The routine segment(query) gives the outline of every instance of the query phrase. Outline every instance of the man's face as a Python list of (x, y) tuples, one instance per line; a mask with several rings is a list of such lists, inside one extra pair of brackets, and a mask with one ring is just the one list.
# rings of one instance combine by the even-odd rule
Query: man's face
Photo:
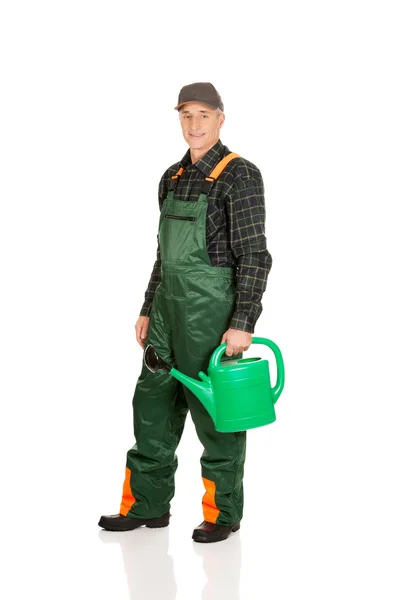
[(207, 151), (218, 141), (220, 130), (225, 118), (224, 114), (217, 115), (217, 111), (198, 103), (185, 103), (179, 111), (179, 116), (183, 135), (190, 148), (198, 150), (203, 150)]

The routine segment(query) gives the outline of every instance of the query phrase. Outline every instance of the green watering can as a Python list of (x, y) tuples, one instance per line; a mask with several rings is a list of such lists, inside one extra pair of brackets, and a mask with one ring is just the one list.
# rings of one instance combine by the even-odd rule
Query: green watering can
[(217, 431), (222, 432), (236, 432), (250, 429), (270, 424), (276, 420), (274, 405), (282, 392), (284, 385), (284, 366), (281, 351), (275, 343), (268, 339), (260, 337), (254, 337), (251, 344), (264, 344), (273, 350), (277, 365), (277, 379), (275, 387), (271, 388), (268, 360), (257, 357), (220, 361), (228, 344), (224, 343), (217, 347), (210, 359), (207, 376), (202, 370), (198, 374), (201, 381), (196, 380), (182, 373), (167, 363), (158, 356), (152, 344), (147, 345), (144, 352), (144, 361), (148, 369), (153, 373), (159, 370), (164, 370), (181, 382), (193, 393), (197, 396), (211, 416)]

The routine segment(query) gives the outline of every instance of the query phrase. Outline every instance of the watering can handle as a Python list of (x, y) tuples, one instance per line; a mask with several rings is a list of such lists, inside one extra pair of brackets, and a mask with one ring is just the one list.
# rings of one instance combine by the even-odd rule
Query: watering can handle
[[(274, 404), (278, 399), (282, 392), (284, 386), (285, 376), (283, 358), (279, 347), (269, 339), (260, 337), (252, 337), (252, 344), (263, 344), (269, 347), (273, 351), (277, 365), (277, 379), (275, 387), (272, 390)], [(227, 344), (223, 343), (215, 349), (211, 357), (209, 366), (213, 369), (217, 367), (223, 354), (224, 354)]]

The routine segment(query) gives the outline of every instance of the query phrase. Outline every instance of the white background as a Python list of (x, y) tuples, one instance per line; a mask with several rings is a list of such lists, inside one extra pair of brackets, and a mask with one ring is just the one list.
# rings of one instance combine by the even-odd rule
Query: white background
[[(395, 2), (313, 1), (164, 3), (159, 5), (120, 1), (3, 1), (0, 10), (0, 93), (1, 421), (1, 501), (4, 598), (212, 600), (399, 598), (399, 319), (399, 256), (397, 206), (399, 202), (399, 26)], [(192, 529), (202, 521), (201, 448), (189, 417), (180, 448), (170, 528), (114, 534), (98, 530), (99, 515), (118, 512), (127, 450), (133, 443), (131, 399), (143, 356), (133, 332), (155, 258), (158, 217), (157, 188), (162, 173), (188, 150), (174, 108), (181, 86), (197, 81), (212, 81), (225, 103), (226, 120), (220, 135), (223, 143), (260, 167), (265, 182), (268, 246), (274, 261), (255, 334), (271, 338), (282, 348), (287, 374), (286, 387), (276, 407), (277, 422), (249, 433), (245, 480), (245, 514), (240, 531), (221, 544), (199, 545), (191, 541)]]

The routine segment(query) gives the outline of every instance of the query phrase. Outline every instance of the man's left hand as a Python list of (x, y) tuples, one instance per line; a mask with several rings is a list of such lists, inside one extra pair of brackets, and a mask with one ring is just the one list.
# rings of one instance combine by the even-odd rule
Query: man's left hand
[(227, 342), (227, 346), (225, 350), (226, 355), (230, 356), (238, 354), (248, 349), (252, 342), (252, 333), (247, 332), (240, 330), (229, 328), (224, 334), (221, 340), (220, 344)]

